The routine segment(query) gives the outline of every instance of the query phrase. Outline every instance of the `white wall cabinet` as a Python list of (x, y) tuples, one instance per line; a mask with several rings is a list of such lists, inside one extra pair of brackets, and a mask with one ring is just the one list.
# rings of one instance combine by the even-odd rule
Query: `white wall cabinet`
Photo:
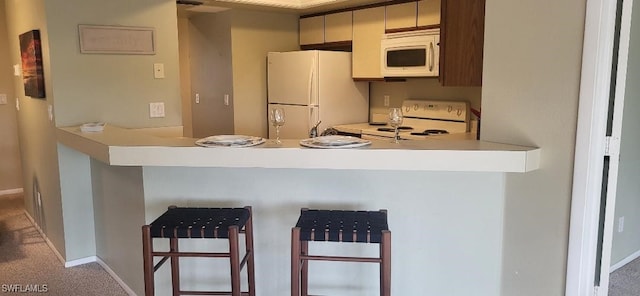
[(422, 0), (417, 2), (417, 27), (426, 26), (432, 26), (440, 24), (441, 4), (441, 0)]
[(325, 38), (324, 42), (326, 43), (333, 42), (352, 41), (352, 11), (348, 11), (346, 12), (336, 13), (325, 15)]
[(326, 43), (350, 41), (352, 40), (352, 11), (346, 11), (348, 12), (343, 12), (305, 18), (301, 18), (299, 21), (300, 30), (299, 31), (300, 45), (317, 45)]
[(408, 2), (408, 3), (393, 5), (386, 6), (385, 29), (390, 30), (404, 28), (409, 28), (416, 27), (417, 23), (417, 2)]
[(366, 79), (377, 79), (382, 78), (380, 64), (381, 38), (385, 31), (385, 6), (384, 6), (353, 11), (353, 32), (352, 55), (352, 74), (353, 78)]
[(325, 35), (324, 29), (325, 25), (325, 16), (314, 16), (316, 17), (301, 18), (299, 21), (299, 41), (300, 45), (317, 44), (324, 43)]

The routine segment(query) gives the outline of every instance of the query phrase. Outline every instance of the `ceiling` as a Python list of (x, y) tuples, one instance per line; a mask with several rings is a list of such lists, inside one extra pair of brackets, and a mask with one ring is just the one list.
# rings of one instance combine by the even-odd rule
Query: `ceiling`
[[(389, 0), (183, 0), (185, 1), (177, 0), (178, 3), (184, 2), (193, 4), (178, 4), (178, 9), (179, 13), (187, 14), (196, 13), (213, 13), (233, 8), (239, 8), (259, 10), (278, 11), (301, 15), (350, 7), (379, 2), (385, 2)], [(200, 5), (193, 5), (198, 3), (203, 3)]]

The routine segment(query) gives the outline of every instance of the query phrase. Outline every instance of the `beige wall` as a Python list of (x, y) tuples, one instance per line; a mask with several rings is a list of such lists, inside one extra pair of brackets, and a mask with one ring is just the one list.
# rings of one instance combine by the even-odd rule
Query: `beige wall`
[(20, 102), (20, 110), (18, 114), (19, 135), (22, 159), (23, 181), (25, 192), (25, 207), (38, 223), (48, 238), (56, 247), (58, 252), (64, 256), (65, 252), (63, 222), (55, 131), (55, 124), (48, 119), (48, 106), (53, 106), (54, 102), (50, 57), (49, 34), (44, 4), (43, 0), (5, 0), (11, 63), (16, 64), (20, 63), (18, 36), (27, 31), (39, 29), (41, 37), (45, 82), (46, 99), (33, 99), (24, 95), (21, 79), (14, 79), (14, 91)]
[(7, 98), (7, 105), (0, 105), (0, 146), (0, 192), (22, 188), (22, 177), (19, 147), (17, 117), (15, 106), (15, 98), (13, 69), (9, 52), (10, 46), (7, 34), (7, 27), (5, 15), (5, 6), (4, 1), (0, 1), (0, 8), (0, 94), (5, 94)]
[(188, 137), (193, 137), (192, 109), (190, 104), (194, 101), (191, 97), (191, 84), (190, 63), (188, 30), (190, 25), (188, 17), (178, 15), (178, 26), (179, 58), (180, 80), (180, 91), (182, 111), (182, 116), (183, 136)]
[[(192, 122), (193, 136), (199, 138), (219, 134), (234, 134), (234, 125), (233, 99), (228, 105), (224, 105), (224, 95), (226, 94), (233, 98), (232, 72), (231, 31), (230, 11), (212, 14), (207, 13), (195, 15), (189, 19), (188, 31), (182, 32), (188, 35), (190, 79), (190, 103)], [(195, 94), (199, 94), (200, 102), (195, 104)]]
[[(203, 13), (179, 18), (181, 54), (183, 104), (183, 118), (186, 135), (198, 138), (216, 134), (235, 133), (267, 137), (266, 102), (267, 98), (266, 79), (266, 56), (269, 51), (285, 51), (298, 50), (298, 17), (294, 15), (270, 12), (265, 12), (237, 9), (214, 13)], [(224, 94), (229, 94), (230, 99), (229, 106), (223, 105)], [(200, 104), (195, 103), (195, 93), (200, 94)]]
[[(55, 85), (56, 121), (57, 126), (66, 126), (92, 121), (103, 121), (125, 127), (154, 127), (182, 125), (178, 58), (177, 22), (175, 1), (163, 0), (148, 0), (134, 1), (118, 0), (112, 1), (86, 0), (46, 0), (47, 13), (52, 55), (53, 81)], [(155, 40), (156, 54), (149, 55), (80, 54), (78, 43), (78, 24), (89, 24), (149, 27), (155, 28), (156, 36)], [(149, 118), (149, 102), (165, 102), (166, 118)], [(155, 79), (153, 75), (153, 63), (164, 63), (165, 79)]]
[(525, 174), (507, 174), (505, 190), (506, 196), (502, 266), (502, 295), (532, 296), (545, 295), (564, 295), (573, 166), (585, 9), (585, 0), (558, 1), (552, 0), (532, 1), (487, 0), (482, 98), (482, 140), (537, 146), (542, 148), (541, 169)]
[[(66, 149), (57, 150), (56, 127), (100, 120), (127, 127), (156, 127), (181, 125), (181, 103), (179, 89), (177, 25), (175, 0), (143, 0), (139, 1), (117, 0), (107, 1), (87, 0), (6, 0), (8, 32), (11, 64), (19, 63), (17, 35), (35, 29), (41, 30), (46, 93), (46, 99), (32, 99), (24, 96), (21, 83), (16, 80), (13, 86), (15, 93), (20, 99), (21, 109), (18, 113), (19, 132), (27, 209), (36, 220), (55, 247), (68, 261), (95, 253), (91, 248), (66, 248), (65, 241), (78, 242), (86, 231), (92, 231), (92, 225), (85, 223), (69, 223), (81, 217), (92, 220), (93, 214), (92, 204), (86, 200), (92, 193), (88, 179), (89, 167), (86, 160), (65, 162), (70, 159), (77, 159)], [(156, 55), (131, 55), (79, 54), (78, 24), (93, 24), (154, 27), (156, 34)], [(148, 102), (165, 102), (166, 117), (150, 119), (148, 111)], [(153, 79), (153, 63), (164, 63), (166, 79)], [(54, 122), (49, 121), (47, 108), (53, 106), (55, 115)], [(34, 197), (41, 196), (42, 206), (36, 209)], [(34, 190), (36, 183), (39, 193)]]
[[(402, 82), (372, 82), (370, 85), (370, 108), (372, 114), (382, 114), (385, 118), (389, 107), (398, 107), (399, 107), (405, 99), (418, 99), (441, 100), (464, 101), (469, 102), (471, 107), (479, 110), (481, 102), (481, 87), (443, 87), (439, 84), (438, 79), (430, 78), (417, 79), (413, 78)], [(384, 107), (384, 96), (389, 95), (390, 100), (388, 107)]]
[(234, 110), (234, 121), (235, 133), (267, 137), (268, 128), (267, 121), (267, 75), (266, 56), (269, 51), (290, 51), (299, 49), (298, 40), (298, 17), (294, 15), (243, 10), (234, 10), (232, 16), (232, 33)]

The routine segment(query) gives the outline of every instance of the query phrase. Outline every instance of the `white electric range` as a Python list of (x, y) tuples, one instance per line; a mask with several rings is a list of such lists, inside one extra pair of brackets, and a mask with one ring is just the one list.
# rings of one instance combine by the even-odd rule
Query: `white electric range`
[[(439, 139), (474, 139), (475, 135), (469, 135), (469, 119), (470, 115), (468, 102), (456, 101), (414, 100), (405, 100), (402, 105), (403, 117), (403, 122), (399, 128), (399, 139), (412, 140)], [(341, 134), (359, 136), (364, 139), (393, 139), (394, 133), (394, 129), (386, 122), (372, 122), (364, 123), (352, 124), (333, 126)]]

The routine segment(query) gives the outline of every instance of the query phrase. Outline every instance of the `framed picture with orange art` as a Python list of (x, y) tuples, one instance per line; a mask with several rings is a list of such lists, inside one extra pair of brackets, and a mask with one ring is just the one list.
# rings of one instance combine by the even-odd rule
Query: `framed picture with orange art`
[(19, 35), (23, 84), (24, 84), (25, 95), (34, 98), (45, 98), (44, 74), (43, 71), (42, 54), (40, 34), (39, 30), (33, 30)]

